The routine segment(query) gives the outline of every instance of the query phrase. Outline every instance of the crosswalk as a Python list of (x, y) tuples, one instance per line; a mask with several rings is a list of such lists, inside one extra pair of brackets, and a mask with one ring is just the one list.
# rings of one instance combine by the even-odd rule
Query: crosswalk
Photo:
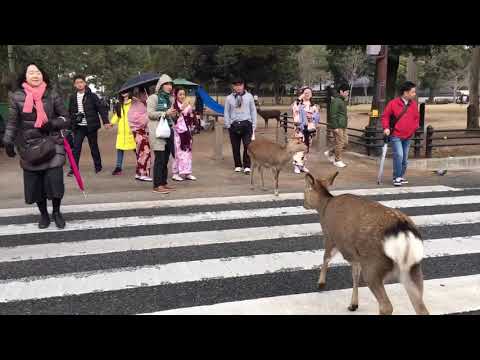
[[(340, 254), (335, 257), (328, 272), (326, 289), (319, 291), (316, 284), (323, 257), (322, 232), (316, 212), (302, 208), (303, 193), (286, 193), (277, 197), (266, 195), (75, 205), (63, 206), (68, 228), (60, 230), (51, 225), (49, 229), (38, 230), (36, 208), (0, 209), (0, 314), (139, 314), (143, 315), (208, 314), (376, 314), (379, 306), (366, 286), (360, 289), (360, 307), (356, 313), (347, 311), (352, 286), (350, 268)], [(425, 280), (425, 303), (432, 314), (480, 313), (480, 189), (466, 189), (441, 186), (420, 186), (416, 187), (364, 189), (332, 192), (336, 195), (348, 192), (374, 199), (387, 206), (400, 209), (409, 215), (419, 227), (424, 239), (425, 257), (423, 264)], [(396, 314), (414, 314), (413, 310), (403, 287), (396, 283), (385, 285)]]

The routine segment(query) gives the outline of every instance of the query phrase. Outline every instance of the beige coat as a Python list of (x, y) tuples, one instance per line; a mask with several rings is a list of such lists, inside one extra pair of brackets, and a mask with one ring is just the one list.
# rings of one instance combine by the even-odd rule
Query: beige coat
[(153, 151), (165, 151), (166, 139), (156, 138), (155, 133), (160, 119), (164, 112), (156, 111), (157, 106), (158, 102), (158, 98), (157, 94), (153, 94), (148, 97), (147, 102), (147, 108), (148, 120), (149, 142), (150, 146)]

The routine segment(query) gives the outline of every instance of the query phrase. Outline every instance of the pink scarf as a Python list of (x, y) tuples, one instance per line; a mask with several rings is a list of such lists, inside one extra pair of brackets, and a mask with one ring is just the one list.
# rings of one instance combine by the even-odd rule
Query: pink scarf
[(41, 128), (48, 120), (47, 114), (45, 112), (42, 100), (44, 94), (47, 86), (44, 81), (40, 86), (36, 87), (32, 87), (26, 83), (23, 83), (22, 86), (25, 91), (26, 95), (23, 112), (28, 113), (32, 113), (33, 109), (33, 105), (35, 104), (37, 114), (36, 121), (34, 127), (37, 128)]

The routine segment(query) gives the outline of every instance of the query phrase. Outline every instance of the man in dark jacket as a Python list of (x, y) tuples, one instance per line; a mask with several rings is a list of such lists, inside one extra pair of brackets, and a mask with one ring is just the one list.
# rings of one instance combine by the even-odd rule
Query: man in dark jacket
[[(69, 108), (70, 117), (72, 120), (72, 127), (74, 135), (74, 144), (73, 153), (78, 167), (84, 138), (87, 137), (93, 160), (96, 174), (102, 170), (102, 163), (98, 143), (98, 131), (101, 127), (100, 116), (105, 128), (111, 128), (108, 117), (108, 108), (104, 105), (96, 94), (92, 93), (87, 84), (85, 77), (81, 75), (77, 75), (74, 79), (74, 85), (77, 91), (70, 97)], [(71, 176), (74, 172), (70, 171), (67, 175)]]
[(344, 149), (348, 142), (348, 139), (346, 130), (348, 123), (347, 110), (346, 101), (349, 95), (349, 88), (347, 84), (342, 84), (338, 89), (338, 95), (331, 98), (330, 109), (330, 117), (328, 120), (328, 126), (332, 131), (334, 135), (334, 147), (328, 150), (324, 153), (334, 165), (341, 168), (347, 166), (342, 160), (342, 156)]
[(390, 101), (387, 105), (382, 116), (382, 124), (385, 136), (390, 136), (390, 140), (392, 145), (393, 157), (393, 186), (401, 186), (409, 183), (405, 178), (407, 166), (408, 156), (411, 139), (419, 126), (419, 113), (417, 104), (414, 100), (416, 96), (416, 85), (408, 80), (400, 88), (400, 96)]

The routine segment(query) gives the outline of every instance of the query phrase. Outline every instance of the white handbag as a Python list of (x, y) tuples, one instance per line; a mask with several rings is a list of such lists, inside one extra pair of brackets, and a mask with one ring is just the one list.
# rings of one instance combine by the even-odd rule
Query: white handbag
[(155, 134), (156, 138), (166, 139), (170, 138), (171, 134), (171, 130), (166, 119), (164, 115), (162, 115), (156, 128), (156, 130)]

